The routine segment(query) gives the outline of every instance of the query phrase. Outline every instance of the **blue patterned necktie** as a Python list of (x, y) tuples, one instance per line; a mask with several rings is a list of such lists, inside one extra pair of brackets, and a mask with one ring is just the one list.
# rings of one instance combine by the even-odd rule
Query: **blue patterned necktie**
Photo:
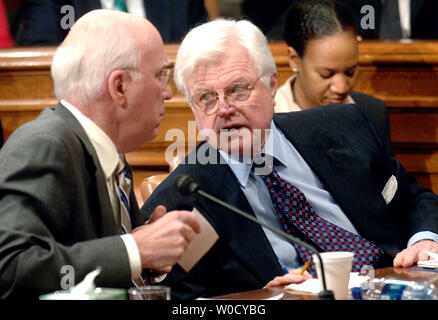
[(130, 233), (132, 229), (131, 221), (130, 216), (130, 209), (129, 196), (131, 191), (132, 185), (132, 180), (129, 175), (126, 166), (125, 160), (123, 156), (121, 156), (117, 169), (117, 179), (120, 197), (120, 206), (121, 224), (121, 228), (122, 234)]
[[(124, 155), (121, 155), (118, 165), (116, 169), (117, 175), (117, 179), (120, 197), (120, 204), (121, 226), (121, 234), (131, 233), (132, 227), (130, 216), (130, 206), (129, 197), (131, 192), (132, 186), (132, 180), (127, 170), (126, 163)], [(144, 279), (140, 275), (140, 278), (134, 279), (132, 280), (134, 287), (140, 287), (145, 285)]]
[[(273, 170), (271, 173), (262, 177), (267, 186), (276, 212), (285, 231), (307, 242), (311, 242), (323, 251), (349, 251), (354, 253), (353, 267), (353, 271), (359, 272), (364, 265), (373, 265), (383, 256), (383, 251), (375, 245), (362, 237), (337, 226), (317, 215), (317, 214), (301, 191), (280, 178), (277, 171)], [(294, 245), (299, 255), (302, 259), (304, 263), (312, 259), (312, 252), (303, 247), (298, 245)], [(316, 269), (313, 261), (307, 270), (314, 276), (316, 276)]]

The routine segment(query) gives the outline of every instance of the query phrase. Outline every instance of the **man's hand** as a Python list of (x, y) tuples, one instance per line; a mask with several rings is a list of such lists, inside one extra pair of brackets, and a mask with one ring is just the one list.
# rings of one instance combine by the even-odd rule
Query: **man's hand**
[(303, 275), (300, 275), (300, 269), (294, 269), (289, 272), (289, 273), (282, 276), (277, 276), (266, 285), (265, 288), (269, 288), (281, 286), (285, 286), (291, 284), (296, 284), (304, 282), (306, 280), (313, 278), (311, 274), (309, 272), (305, 271)]
[(200, 232), (200, 226), (194, 213), (189, 211), (176, 211), (166, 212), (165, 206), (157, 206), (147, 223), (134, 229), (131, 233), (135, 240), (139, 250), (143, 269), (151, 269), (160, 273), (168, 273), (174, 264), (179, 261), (186, 249), (189, 243), (193, 238), (195, 234)]
[(397, 254), (393, 261), (394, 267), (410, 267), (414, 265), (419, 261), (422, 261), (432, 259), (428, 255), (424, 253), (424, 250), (438, 253), (438, 243), (431, 240), (421, 240)]

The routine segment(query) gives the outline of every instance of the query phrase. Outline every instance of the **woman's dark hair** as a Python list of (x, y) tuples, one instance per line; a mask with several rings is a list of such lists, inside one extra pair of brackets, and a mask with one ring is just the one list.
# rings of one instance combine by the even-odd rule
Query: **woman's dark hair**
[(288, 10), (284, 26), (283, 35), (288, 46), (293, 47), (299, 56), (303, 56), (306, 46), (309, 40), (318, 39), (336, 34), (341, 31), (349, 31), (356, 35), (356, 30), (353, 18), (351, 12), (341, 3), (337, 1), (325, 0), (298, 0), (292, 4)]

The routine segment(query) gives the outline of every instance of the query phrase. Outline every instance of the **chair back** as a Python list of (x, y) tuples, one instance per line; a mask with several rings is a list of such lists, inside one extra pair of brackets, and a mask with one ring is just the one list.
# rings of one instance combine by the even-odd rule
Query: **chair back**
[(144, 179), (140, 186), (140, 190), (143, 201), (146, 202), (146, 201), (158, 185), (167, 178), (169, 174), (165, 173), (167, 174), (160, 174), (151, 176)]

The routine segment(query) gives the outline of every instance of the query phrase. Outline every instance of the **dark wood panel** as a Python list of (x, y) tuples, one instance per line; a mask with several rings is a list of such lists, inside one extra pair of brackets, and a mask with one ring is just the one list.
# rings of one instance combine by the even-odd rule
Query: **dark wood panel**
[[(420, 182), (438, 192), (438, 41), (413, 41), (409, 43), (394, 41), (365, 41), (359, 44), (359, 71), (358, 80), (355, 90), (373, 95), (384, 100), (387, 105), (392, 133), (392, 140), (397, 156), (407, 169), (415, 175)], [(50, 65), (55, 49), (49, 47), (33, 48), (14, 48), (0, 49), (0, 114), (6, 139), (20, 125), (35, 118), (44, 107), (56, 105), (50, 73)], [(196, 137), (193, 133), (189, 137), (189, 122), (194, 120), (192, 113), (184, 99), (171, 82), (174, 92), (174, 97), (166, 103), (166, 113), (156, 138), (141, 146), (127, 155), (128, 160), (133, 164), (134, 172), (139, 172), (139, 177), (168, 170), (168, 165), (165, 160), (165, 149), (175, 141), (166, 137), (166, 133), (173, 129), (177, 129), (191, 146), (195, 145)], [(288, 64), (286, 44), (280, 42), (269, 43), (277, 65), (280, 85), (292, 74)], [(170, 61), (174, 62), (178, 46), (174, 44), (166, 44), (165, 49)]]
[(435, 108), (412, 110), (416, 108), (408, 109), (407, 113), (406, 110), (394, 110), (390, 109), (388, 115), (390, 122), (392, 133), (391, 139), (393, 143), (402, 144), (406, 144), (406, 147), (412, 148), (414, 144), (422, 144), (417, 147), (430, 148), (435, 148), (434, 144), (436, 144), (438, 140), (438, 109)]

